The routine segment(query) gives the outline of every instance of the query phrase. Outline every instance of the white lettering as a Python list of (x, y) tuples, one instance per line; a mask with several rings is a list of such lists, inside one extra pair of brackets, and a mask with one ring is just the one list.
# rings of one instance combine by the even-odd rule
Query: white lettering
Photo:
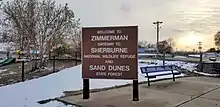
[(95, 41), (95, 36), (91, 36), (91, 41)]
[(117, 30), (117, 33), (121, 34), (122, 32), (122, 30)]
[(106, 76), (106, 72), (96, 72), (96, 76)]
[(94, 53), (92, 54), (97, 53), (128, 53), (128, 48), (91, 48), (91, 53)]
[(102, 58), (108, 58), (112, 59), (113, 58), (117, 58), (118, 60), (119, 56), (120, 55), (102, 55)]
[(84, 55), (84, 58), (101, 58), (101, 56), (99, 55)]
[(97, 34), (114, 34), (115, 32), (115, 30), (101, 30), (97, 31)]
[(130, 71), (130, 66), (121, 66), (117, 65), (115, 66), (109, 65), (108, 68), (109, 71)]
[(114, 43), (102, 42), (98, 43), (98, 46), (114, 46)]
[(122, 76), (122, 73), (114, 72), (108, 72), (108, 76), (114, 76), (119, 77), (117, 76)]
[(106, 63), (112, 64), (113, 62), (113, 60), (105, 60), (105, 64)]
[(129, 39), (129, 36), (127, 35), (104, 35), (106, 36), (102, 35), (100, 36), (91, 36), (91, 41), (124, 41)]
[(135, 56), (137, 55), (120, 55), (120, 58), (133, 59), (137, 58)]
[(102, 65), (90, 65), (89, 68), (90, 71), (105, 71), (106, 70), (106, 66)]

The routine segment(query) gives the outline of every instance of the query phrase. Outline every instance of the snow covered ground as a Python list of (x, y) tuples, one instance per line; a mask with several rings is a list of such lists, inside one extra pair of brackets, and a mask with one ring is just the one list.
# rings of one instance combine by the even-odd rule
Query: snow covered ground
[(201, 56), (199, 55), (188, 55), (189, 57), (193, 57), (198, 58)]
[[(45, 77), (40, 78), (31, 80), (21, 83), (19, 83), (2, 87), (0, 87), (0, 95), (1, 95), (0, 99), (1, 103), (0, 102), (0, 107), (66, 107), (66, 106), (58, 102), (51, 102), (44, 105), (38, 104), (37, 101), (38, 101), (55, 98), (61, 96), (62, 96), (64, 91), (69, 91), (78, 90), (82, 89), (81, 69), (81, 65), (74, 67), (65, 69), (57, 73), (49, 75)], [(91, 89), (100, 88), (111, 87), (117, 85), (122, 85), (130, 83), (132, 83), (132, 80), (111, 80), (101, 79), (103, 80), (95, 79), (91, 79), (90, 83), (91, 83), (90, 87)], [(192, 70), (195, 65), (196, 64), (182, 62), (178, 61), (167, 61), (166, 64), (174, 64), (187, 69)], [(162, 65), (162, 61), (154, 60), (139, 60), (140, 61), (142, 61), (147, 62), (145, 63), (140, 63), (139, 62), (139, 67), (144, 66), (149, 66), (154, 65), (153, 63), (157, 63), (157, 65)], [(139, 81), (146, 81), (143, 74), (142, 75), (139, 69), (138, 73)], [(163, 76), (159, 78), (155, 78), (157, 79), (164, 78), (170, 78), (173, 76), (171, 75), (169, 76)], [(146, 64), (146, 63), (151, 63), (153, 64)], [(71, 107), (73, 106), (68, 106)]]
[(6, 72), (8, 70), (6, 69), (0, 69), (0, 73)]
[(215, 77), (219, 76), (219, 74), (211, 74), (202, 72), (194, 71), (193, 72), (195, 73), (206, 76)]
[(138, 53), (138, 56), (151, 56), (155, 55), (156, 57), (156, 54), (152, 53)]
[(188, 57), (183, 56), (176, 56), (173, 58), (177, 58), (184, 59)]

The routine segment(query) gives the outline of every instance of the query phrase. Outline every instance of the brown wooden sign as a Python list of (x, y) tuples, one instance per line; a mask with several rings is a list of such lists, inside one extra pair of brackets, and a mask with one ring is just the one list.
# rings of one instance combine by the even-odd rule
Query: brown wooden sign
[(137, 63), (137, 55), (138, 27), (136, 26), (124, 26), (122, 27), (95, 27), (83, 28), (82, 31), (82, 39), (83, 55), (82, 74), (82, 78), (87, 79), (91, 78), (98, 79), (137, 79), (138, 66)]

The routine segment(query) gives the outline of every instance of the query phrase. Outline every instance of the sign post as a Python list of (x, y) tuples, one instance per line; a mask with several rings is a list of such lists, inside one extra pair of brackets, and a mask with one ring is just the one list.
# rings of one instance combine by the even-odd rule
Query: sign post
[[(84, 82), (86, 81), (86, 84), (84, 83), (83, 88), (89, 88), (89, 79), (120, 79), (133, 80), (133, 100), (136, 101), (138, 100), (138, 70), (137, 55), (138, 31), (138, 27), (136, 26), (122, 26), (120, 27), (91, 27), (83, 28), (82, 31), (82, 40), (83, 54), (82, 73), (82, 77)], [(84, 89), (82, 90), (87, 92), (88, 90), (89, 89)], [(89, 92), (84, 94), (84, 95), (88, 96)]]

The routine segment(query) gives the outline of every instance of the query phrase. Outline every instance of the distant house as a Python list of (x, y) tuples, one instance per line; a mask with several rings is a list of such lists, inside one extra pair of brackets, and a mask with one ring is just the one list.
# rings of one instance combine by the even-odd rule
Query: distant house
[(203, 57), (217, 57), (219, 55), (215, 52), (205, 52), (204, 54), (203, 52)]
[[(208, 57), (206, 58), (214, 57), (218, 57), (219, 55), (215, 52), (204, 52), (202, 56), (203, 57)], [(193, 55), (189, 55), (187, 56), (192, 57), (199, 58), (201, 56), (199, 54), (195, 54)]]
[(157, 51), (157, 49), (155, 48), (145, 48), (145, 52), (148, 53), (156, 53)]
[(145, 52), (145, 48), (143, 47), (138, 47), (138, 53), (144, 53)]

